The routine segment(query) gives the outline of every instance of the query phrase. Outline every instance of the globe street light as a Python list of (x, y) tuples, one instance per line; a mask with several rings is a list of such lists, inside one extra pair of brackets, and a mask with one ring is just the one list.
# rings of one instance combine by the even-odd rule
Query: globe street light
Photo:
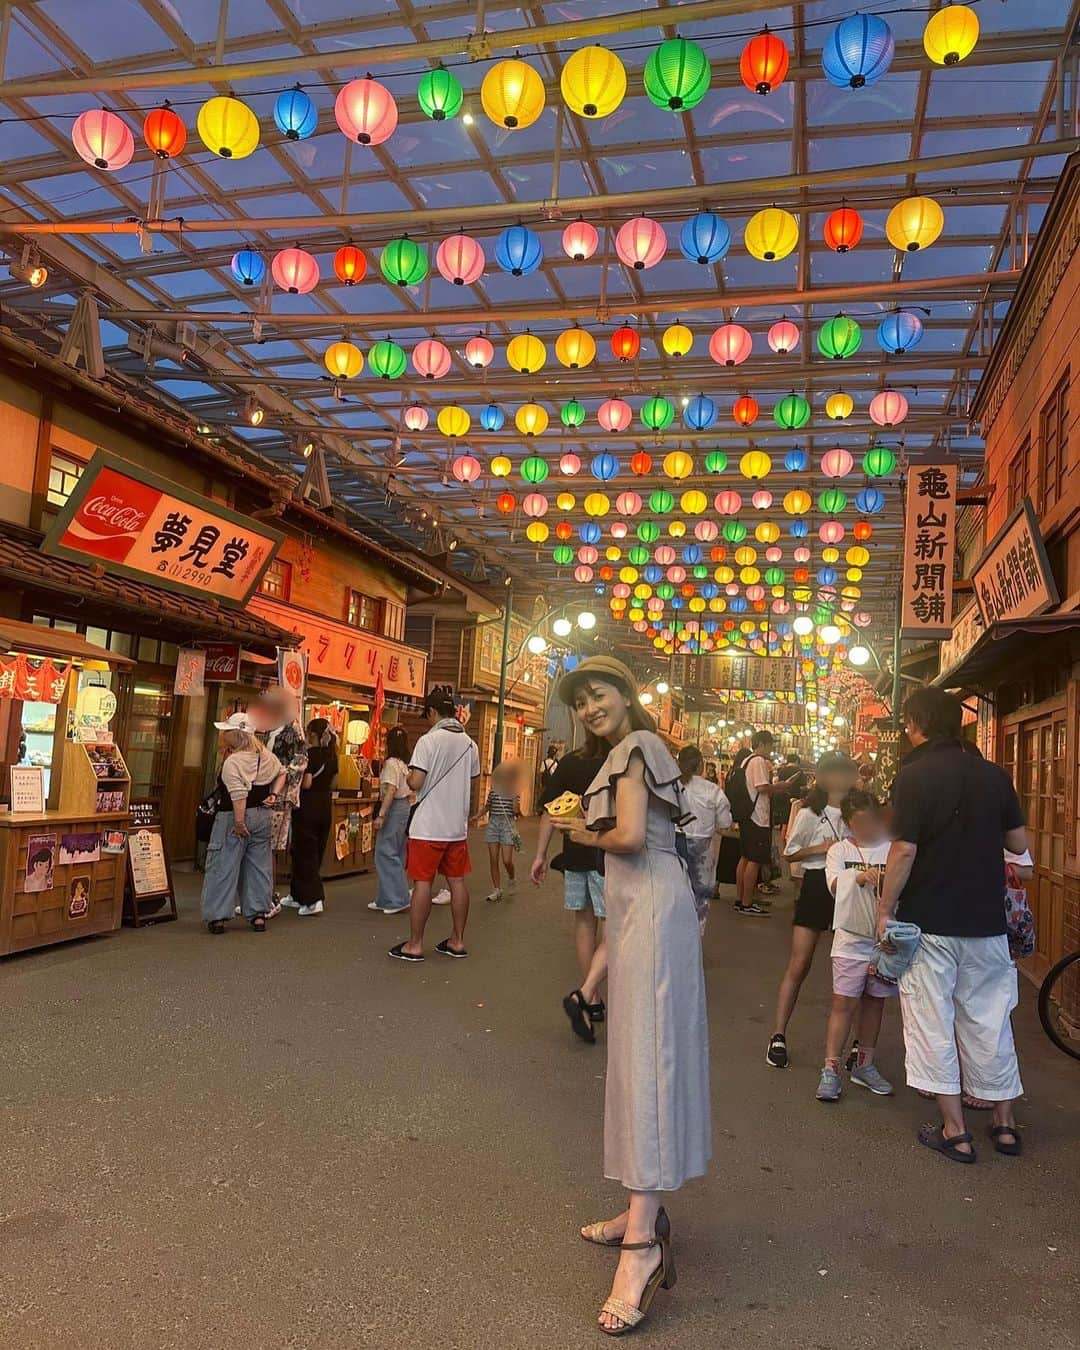
[(588, 611), (582, 611), (577, 617), (577, 624), (582, 630), (589, 631), (596, 627), (597, 620), (595, 614)]
[(528, 639), (526, 646), (529, 652), (534, 655), (541, 655), (547, 650), (548, 644), (546, 639), (541, 634), (535, 634)]
[(861, 667), (867, 665), (871, 659), (871, 652), (866, 646), (859, 644), (852, 647), (848, 653), (848, 661), (857, 667)]
[(573, 627), (572, 621), (564, 617), (553, 620), (552, 626), (552, 630), (555, 636), (561, 638), (566, 638), (571, 634)]

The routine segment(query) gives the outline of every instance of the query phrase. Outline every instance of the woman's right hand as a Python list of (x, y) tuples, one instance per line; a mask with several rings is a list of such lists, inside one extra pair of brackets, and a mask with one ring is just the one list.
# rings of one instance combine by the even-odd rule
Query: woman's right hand
[(531, 865), (530, 876), (533, 884), (540, 885), (546, 879), (549, 870), (546, 859), (540, 857), (536, 857)]

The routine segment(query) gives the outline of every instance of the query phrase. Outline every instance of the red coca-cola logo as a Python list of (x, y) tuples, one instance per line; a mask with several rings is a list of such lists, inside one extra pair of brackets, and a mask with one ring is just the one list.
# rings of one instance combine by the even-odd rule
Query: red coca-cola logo
[(62, 541), (65, 545), (104, 560), (124, 562), (163, 495), (159, 490), (110, 468), (103, 468), (96, 476), (79, 508), (67, 526)]
[(148, 517), (148, 513), (140, 510), (118, 497), (95, 496), (85, 501), (80, 514), (107, 523), (115, 533), (136, 532), (140, 530)]
[(213, 682), (225, 682), (235, 680), (239, 674), (240, 654), (240, 646), (231, 644), (205, 644), (204, 649), (206, 656), (204, 679)]

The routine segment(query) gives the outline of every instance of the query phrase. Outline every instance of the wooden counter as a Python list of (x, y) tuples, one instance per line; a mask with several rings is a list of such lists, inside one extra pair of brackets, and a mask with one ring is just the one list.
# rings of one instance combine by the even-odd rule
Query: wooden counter
[[(364, 797), (335, 793), (332, 799), (332, 820), (330, 833), (322, 864), (321, 874), (324, 880), (366, 872), (374, 868), (374, 845), (375, 837), (373, 825), (378, 796)], [(348, 850), (342, 859), (337, 856), (336, 842), (339, 829), (343, 824), (347, 829), (350, 814), (359, 816), (359, 831), (348, 837)]]
[[(101, 853), (97, 861), (60, 862), (60, 840), (64, 834), (103, 834), (106, 829), (129, 829), (129, 816), (113, 814), (104, 817), (60, 811), (49, 811), (39, 814), (0, 813), (0, 956), (117, 929), (121, 921), (127, 855)], [(26, 891), (29, 843), (35, 838), (52, 838), (53, 863), (50, 888)]]

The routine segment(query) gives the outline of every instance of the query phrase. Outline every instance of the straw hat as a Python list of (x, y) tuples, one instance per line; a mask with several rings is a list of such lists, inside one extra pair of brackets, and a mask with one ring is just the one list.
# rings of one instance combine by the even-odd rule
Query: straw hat
[(569, 707), (573, 705), (575, 694), (579, 686), (594, 678), (614, 684), (624, 689), (643, 718), (652, 725), (652, 720), (639, 702), (637, 689), (639, 684), (632, 672), (624, 663), (613, 657), (604, 655), (595, 655), (587, 658), (579, 663), (574, 670), (563, 676), (556, 689), (556, 697)]

